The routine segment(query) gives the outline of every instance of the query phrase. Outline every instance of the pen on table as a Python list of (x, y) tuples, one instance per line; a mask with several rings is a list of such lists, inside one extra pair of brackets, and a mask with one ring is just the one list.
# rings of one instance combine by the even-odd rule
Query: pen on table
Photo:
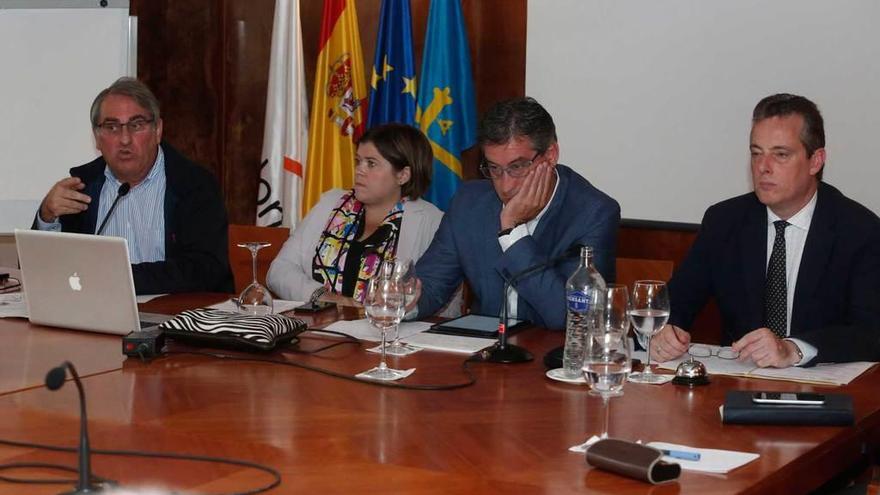
[(677, 459), (692, 461), (699, 461), (701, 457), (701, 454), (697, 452), (684, 451), (680, 450), (676, 450), (660, 449), (663, 455)]

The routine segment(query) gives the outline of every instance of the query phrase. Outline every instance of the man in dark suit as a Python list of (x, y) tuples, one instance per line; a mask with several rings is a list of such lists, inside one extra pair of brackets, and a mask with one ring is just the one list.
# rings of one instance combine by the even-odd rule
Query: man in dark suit
[[(574, 245), (593, 246), (596, 267), (608, 281), (614, 279), (614, 255), (620, 212), (619, 205), (570, 168), (557, 163), (559, 151), (554, 123), (548, 112), (533, 98), (521, 98), (499, 103), (492, 107), (481, 121), (478, 140), (484, 157), (480, 170), (488, 180), (472, 181), (462, 185), (443, 218), (432, 243), (417, 265), (416, 272), (423, 285), (418, 303), (418, 316), (431, 316), (448, 301), (465, 278), (476, 297), (471, 311), (477, 314), (499, 315), (504, 295), (502, 286), (523, 271), (562, 255)], [(565, 328), (565, 282), (577, 266), (577, 255), (515, 280), (508, 295), (510, 314), (548, 328)]]
[(652, 341), (652, 357), (661, 360), (674, 359), (687, 351), (691, 339), (687, 330), (710, 296), (716, 299), (722, 314), (724, 344), (731, 344), (742, 360), (752, 360), (760, 367), (781, 367), (810, 365), (822, 362), (880, 361), (880, 220), (874, 213), (843, 195), (839, 190), (821, 181), (826, 156), (823, 120), (816, 105), (804, 97), (779, 93), (762, 99), (754, 109), (750, 142), (752, 176), (754, 192), (713, 205), (704, 216), (699, 234), (683, 264), (676, 270), (669, 285), (672, 307), (669, 323)]
[[(233, 285), (228, 260), (226, 211), (217, 182), (208, 170), (192, 162), (162, 141), (163, 124), (157, 99), (147, 86), (138, 80), (124, 77), (99, 93), (92, 105), (90, 114), (96, 145), (102, 155), (89, 163), (70, 170), (71, 176), (58, 181), (45, 196), (32, 227), (44, 230), (94, 234), (104, 225), (102, 234), (123, 237), (127, 239), (135, 289), (138, 294), (206, 291), (233, 292)], [(111, 206), (118, 197), (119, 201), (111, 212)]]

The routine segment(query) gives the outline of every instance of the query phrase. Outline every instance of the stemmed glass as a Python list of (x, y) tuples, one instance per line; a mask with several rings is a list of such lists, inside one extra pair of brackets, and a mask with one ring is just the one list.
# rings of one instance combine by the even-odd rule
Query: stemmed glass
[(623, 387), (631, 370), (631, 347), (626, 332), (594, 330), (588, 332), (586, 340), (584, 364), (582, 369), (586, 380), (591, 389), (589, 394), (602, 396), (604, 412), (603, 428), (600, 438), (608, 438), (609, 409), (609, 398), (623, 395)]
[(381, 341), (380, 352), (381, 356), (380, 365), (358, 375), (367, 378), (386, 381), (396, 380), (407, 375), (404, 371), (389, 368), (386, 363), (386, 340), (388, 330), (398, 325), (404, 314), (405, 309), (404, 300), (404, 294), (400, 285), (394, 275), (393, 262), (385, 261), (379, 268), (375, 275), (368, 283), (364, 301), (365, 312), (371, 324), (381, 331)]
[(606, 294), (604, 314), (604, 327), (606, 331), (622, 333), (626, 334), (629, 327), (629, 322), (627, 314), (628, 309), (629, 297), (626, 285), (620, 284), (608, 284), (606, 290)]
[[(407, 307), (414, 297), (416, 281), (414, 264), (412, 260), (402, 261), (398, 260), (395, 262), (385, 262), (388, 263), (393, 263), (393, 275), (404, 295), (404, 306)], [(399, 324), (394, 326), (394, 334), (393, 342), (386, 346), (386, 352), (391, 355), (400, 356), (405, 356), (420, 351), (421, 348), (404, 343), (400, 341), (400, 337)]]
[(638, 383), (663, 383), (665, 378), (652, 372), (651, 364), (651, 338), (664, 327), (668, 319), (670, 311), (670, 305), (666, 283), (659, 281), (647, 280), (635, 281), (629, 307), (628, 314), (634, 330), (647, 339), (647, 362), (640, 373), (635, 373), (630, 376), (630, 381)]
[(247, 242), (236, 245), (239, 247), (249, 249), (252, 257), (252, 264), (253, 278), (252, 283), (243, 290), (236, 302), (239, 312), (254, 315), (264, 315), (273, 313), (273, 299), (268, 289), (257, 281), (257, 254), (260, 249), (271, 246), (271, 243), (265, 242)]

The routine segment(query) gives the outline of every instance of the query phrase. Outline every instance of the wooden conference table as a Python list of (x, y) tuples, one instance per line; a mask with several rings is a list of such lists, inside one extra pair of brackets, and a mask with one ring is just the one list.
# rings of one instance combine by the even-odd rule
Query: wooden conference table
[[(875, 368), (839, 391), (855, 395), (857, 423), (854, 427), (786, 427), (721, 425), (718, 408), (727, 389), (832, 390), (800, 384), (716, 377), (711, 385), (691, 390), (674, 386), (626, 385), (625, 396), (611, 400), (611, 436), (761, 453), (761, 458), (727, 475), (683, 473), (677, 483), (653, 486), (593, 469), (567, 448), (601, 430), (601, 400), (587, 395), (585, 387), (554, 382), (545, 378), (540, 356), (561, 343), (561, 334), (537, 329), (524, 331), (514, 339), (538, 357), (533, 363), (514, 365), (472, 364), (476, 385), (449, 391), (421, 391), (394, 389), (336, 378), (302, 368), (179, 353), (147, 363), (122, 357), (119, 337), (32, 326), (22, 320), (0, 320), (0, 438), (75, 446), (80, 428), (77, 392), (72, 383), (53, 393), (41, 385), (46, 371), (64, 359), (73, 361), (85, 379), (92, 448), (149, 450), (233, 457), (267, 464), (281, 471), (284, 481), (273, 493), (615, 493), (803, 493), (815, 488), (880, 444), (880, 372)], [(129, 486), (164, 486), (197, 493), (242, 492), (270, 481), (269, 475), (250, 469), (189, 462), (93, 456), (93, 472)], [(403, 383), (440, 385), (466, 382), (461, 356), (425, 351), (390, 362), (396, 367), (418, 369)], [(313, 355), (287, 353), (264, 356), (353, 375), (376, 364), (378, 356), (351, 344)], [(0, 463), (40, 461), (76, 464), (74, 455), (0, 446)], [(169, 312), (218, 301), (217, 294), (162, 297), (144, 306), (146, 311)], [(0, 484), (0, 493), (57, 493), (67, 487)], [(308, 351), (333, 341), (329, 337), (303, 335), (300, 348)], [(8, 472), (0, 474), (43, 477), (55, 474)], [(338, 317), (334, 313), (321, 315), (316, 326)]]

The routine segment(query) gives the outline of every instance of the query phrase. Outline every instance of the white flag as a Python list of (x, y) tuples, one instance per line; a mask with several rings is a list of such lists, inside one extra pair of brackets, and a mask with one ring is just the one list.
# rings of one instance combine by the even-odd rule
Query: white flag
[(273, 28), (263, 147), (257, 203), (256, 226), (283, 226), (293, 228), (299, 220), (308, 128), (308, 112), (305, 86), (299, 0), (276, 0), (275, 13)]

